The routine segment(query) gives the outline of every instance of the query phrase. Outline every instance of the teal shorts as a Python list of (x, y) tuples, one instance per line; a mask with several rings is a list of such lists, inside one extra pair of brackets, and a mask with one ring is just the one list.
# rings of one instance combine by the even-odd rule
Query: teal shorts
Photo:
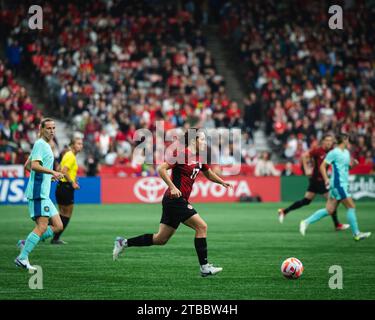
[(348, 191), (349, 187), (348, 185), (345, 185), (341, 186), (331, 186), (330, 189), (329, 193), (331, 198), (333, 198), (337, 200), (342, 200), (347, 198), (351, 198), (351, 194)]
[(42, 217), (41, 216), (50, 218), (58, 214), (58, 211), (53, 203), (50, 199), (28, 199), (28, 206), (29, 212), (31, 219), (35, 221), (38, 217)]

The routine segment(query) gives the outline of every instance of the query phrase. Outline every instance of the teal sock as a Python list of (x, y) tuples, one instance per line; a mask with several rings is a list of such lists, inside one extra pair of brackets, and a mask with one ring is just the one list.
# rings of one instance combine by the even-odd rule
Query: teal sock
[(19, 259), (24, 260), (28, 258), (28, 256), (33, 249), (35, 248), (38, 243), (40, 239), (40, 237), (36, 234), (33, 232), (31, 232), (26, 239), (25, 244), (22, 250), (20, 256), (19, 254)]
[(329, 215), (326, 209), (324, 208), (325, 209), (320, 209), (318, 210), (305, 220), (305, 221), (307, 224), (311, 224), (316, 222)]
[(44, 240), (53, 236), (54, 234), (51, 227), (49, 226), (48, 225), (46, 232), (42, 234), (41, 238), (40, 236), (40, 241)]
[(353, 235), (355, 235), (360, 232), (359, 231), (356, 215), (355, 209), (354, 208), (351, 208), (347, 209), (347, 219), (351, 227), (351, 228)]

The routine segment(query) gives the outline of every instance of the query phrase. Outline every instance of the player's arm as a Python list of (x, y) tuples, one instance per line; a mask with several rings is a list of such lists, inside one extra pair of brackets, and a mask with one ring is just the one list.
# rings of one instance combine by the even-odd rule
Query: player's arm
[(42, 166), (40, 160), (34, 160), (32, 161), (31, 162), (31, 170), (32, 170), (39, 173), (49, 174), (53, 176), (53, 178), (57, 179), (58, 180), (62, 178), (63, 178), (63, 174), (60, 172), (56, 172), (58, 171), (51, 170)]
[(177, 198), (181, 197), (182, 195), (181, 191), (176, 187), (167, 172), (167, 170), (168, 170), (172, 168), (172, 165), (171, 165), (166, 162), (165, 162), (159, 166), (157, 170), (157, 171), (159, 175), (164, 181), (168, 186), (172, 197)]
[(27, 171), (31, 171), (31, 163), (30, 159), (31, 160), (29, 156), (28, 159), (26, 161), (24, 165), (24, 169)]
[(214, 172), (209, 168), (208, 170), (204, 171), (203, 172), (206, 178), (213, 182), (221, 185), (225, 187), (226, 188), (233, 188), (232, 184), (226, 182)]
[(301, 158), (304, 170), (306, 176), (310, 176), (312, 175), (312, 171), (309, 165), (309, 163), (311, 160), (310, 151), (306, 151), (308, 152), (303, 153)]
[(325, 184), (328, 190), (329, 184), (329, 179), (327, 171), (327, 166), (330, 164), (325, 160), (324, 159), (320, 167), (320, 171), (324, 180)]
[(71, 184), (74, 189), (79, 189), (79, 185), (71, 178), (69, 174), (69, 170), (70, 170), (74, 167), (75, 163), (75, 158), (70, 155), (72, 154), (66, 153), (63, 157), (60, 166), (61, 170), (60, 170), (64, 175), (65, 179)]
[(67, 181), (71, 184), (74, 189), (79, 189), (79, 187), (78, 183), (77, 183), (71, 179), (71, 178), (68, 172), (69, 172), (69, 168), (67, 166), (63, 166), (62, 170), (61, 171), (61, 172), (64, 176)]

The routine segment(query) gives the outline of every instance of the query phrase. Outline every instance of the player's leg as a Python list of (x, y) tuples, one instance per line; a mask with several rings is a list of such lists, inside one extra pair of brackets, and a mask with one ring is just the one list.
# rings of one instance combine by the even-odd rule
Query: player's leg
[(29, 260), (29, 254), (32, 252), (39, 242), (42, 235), (46, 232), (48, 225), (48, 217), (43, 217), (41, 216), (36, 218), (36, 224), (34, 229), (30, 233), (27, 237), (19, 255), (15, 260), (15, 264), (20, 267), (31, 270), (36, 270), (36, 268), (30, 265)]
[[(39, 219), (41, 217), (49, 219), (48, 225), (45, 230), (40, 236), (39, 241), (43, 241), (48, 238), (52, 237), (56, 233), (61, 231), (63, 227), (60, 217), (56, 208), (50, 199), (43, 199), (41, 200), (36, 200), (30, 201), (29, 208), (30, 213), (32, 218), (37, 222)], [(26, 240), (19, 240), (17, 244), (21, 252), (26, 244)]]
[(145, 234), (135, 237), (127, 239), (127, 247), (140, 246), (162, 245), (165, 245), (175, 232), (177, 230), (172, 227), (161, 223), (159, 226), (159, 231), (155, 234)]
[(285, 217), (289, 212), (297, 209), (310, 204), (313, 199), (314, 199), (316, 194), (315, 193), (311, 191), (307, 191), (304, 196), (304, 198), (295, 202), (288, 207), (286, 208), (282, 208), (278, 210), (279, 218), (279, 222), (282, 223)]
[(175, 232), (183, 218), (187, 214), (191, 215), (189, 209), (184, 205), (188, 204), (181, 199), (169, 199), (163, 198), (162, 205), (162, 216), (160, 222), (159, 229), (158, 233), (154, 234), (145, 234), (135, 237), (127, 239), (123, 237), (116, 237), (114, 245), (113, 254), (113, 260), (117, 260), (122, 251), (127, 247), (138, 246), (165, 245), (170, 238)]
[(165, 245), (172, 236), (175, 233), (176, 229), (166, 224), (160, 223), (158, 232), (155, 234), (144, 234), (131, 238), (127, 239), (122, 237), (117, 237), (115, 241), (113, 252), (113, 260), (117, 260), (119, 255), (122, 253), (125, 248), (132, 247), (141, 247), (155, 245)]
[(300, 226), (300, 233), (304, 236), (307, 229), (309, 225), (314, 223), (320, 220), (336, 211), (338, 205), (338, 201), (334, 198), (329, 197), (326, 203), (326, 207), (318, 210), (306, 219), (301, 221)]
[(214, 267), (213, 265), (208, 263), (207, 241), (207, 225), (205, 221), (197, 214), (195, 214), (183, 222), (186, 225), (195, 230), (195, 234), (194, 243), (200, 266), (201, 275), (204, 277), (216, 274), (220, 272), (223, 268)]
[(61, 234), (64, 232), (68, 225), (72, 215), (74, 206), (73, 204), (67, 205), (63, 205), (59, 204), (60, 220), (61, 218), (62, 225), (63, 227), (61, 231), (55, 234), (52, 240), (51, 241), (52, 244), (66, 244), (66, 242), (61, 240), (60, 239)]
[(57, 186), (55, 196), (56, 194), (56, 199), (59, 206), (60, 217), (63, 224), (63, 229), (60, 233), (55, 233), (54, 237), (51, 241), (52, 244), (65, 244), (67, 243), (59, 239), (62, 233), (67, 227), (72, 215), (74, 203), (74, 189), (70, 183), (59, 183)]
[[(348, 224), (344, 224), (340, 223), (338, 219), (337, 210), (336, 210), (330, 215), (332, 218), (332, 220), (334, 224), (335, 228), (336, 231), (340, 231), (348, 229), (351, 226)], [(329, 195), (329, 193), (327, 192), (322, 195), (326, 198), (324, 199), (328, 199)]]
[(347, 209), (347, 218), (351, 228), (353, 235), (354, 239), (358, 241), (369, 237), (371, 234), (371, 232), (360, 232), (359, 229), (357, 221), (355, 204), (354, 203), (353, 199), (350, 197), (346, 197), (348, 198), (342, 199), (342, 202)]

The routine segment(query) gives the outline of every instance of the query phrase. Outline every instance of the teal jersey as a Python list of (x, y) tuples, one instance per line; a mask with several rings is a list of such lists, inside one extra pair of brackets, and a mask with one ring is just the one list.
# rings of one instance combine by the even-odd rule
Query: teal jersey
[(325, 159), (327, 163), (332, 165), (332, 175), (330, 179), (330, 187), (334, 188), (346, 186), (349, 184), (349, 177), (350, 157), (350, 152), (346, 149), (343, 150), (337, 147), (330, 151), (327, 155)]
[[(51, 180), (52, 176), (50, 174), (38, 173), (32, 170), (30, 176), (26, 190), (25, 196), (29, 199), (49, 199), (50, 197)], [(42, 166), (51, 170), (53, 170), (54, 156), (52, 150), (50, 146), (44, 139), (40, 138), (35, 143), (32, 150), (30, 157), (30, 161), (34, 161), (36, 160), (40, 161)]]

